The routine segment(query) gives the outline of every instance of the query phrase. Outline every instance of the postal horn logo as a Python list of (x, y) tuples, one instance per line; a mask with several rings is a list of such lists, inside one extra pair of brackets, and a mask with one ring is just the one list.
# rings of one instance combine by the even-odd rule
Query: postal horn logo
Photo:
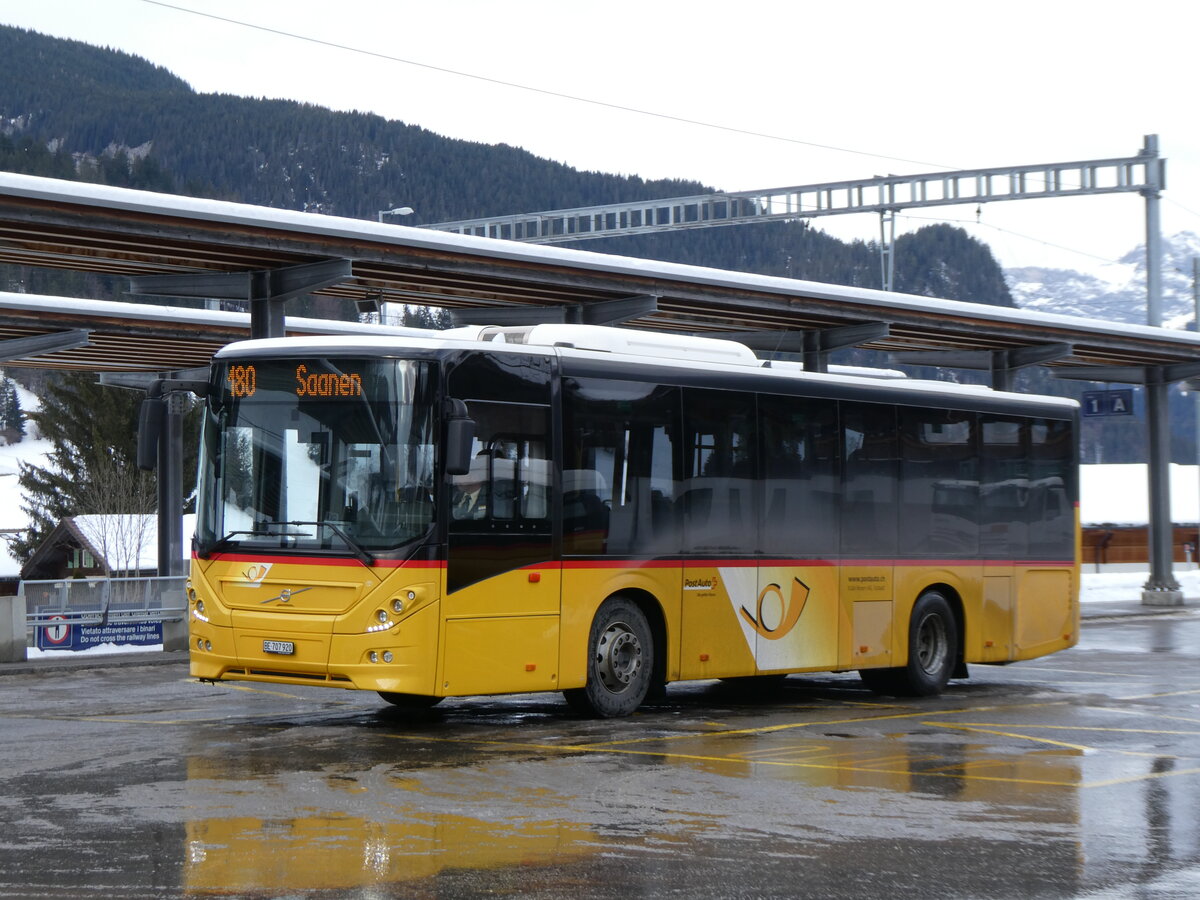
[(251, 563), (242, 572), (243, 586), (255, 588), (260, 587), (266, 576), (272, 567), (272, 563)]
[[(796, 625), (806, 604), (810, 591), (809, 587), (794, 577), (790, 597), (785, 599), (781, 585), (772, 583), (763, 588), (758, 597), (756, 609), (753, 614), (743, 606), (738, 611), (757, 634), (768, 640), (779, 640), (788, 634)], [(767, 608), (773, 614), (776, 607), (780, 610), (779, 614), (764, 617), (764, 608), (768, 600), (774, 600)]]

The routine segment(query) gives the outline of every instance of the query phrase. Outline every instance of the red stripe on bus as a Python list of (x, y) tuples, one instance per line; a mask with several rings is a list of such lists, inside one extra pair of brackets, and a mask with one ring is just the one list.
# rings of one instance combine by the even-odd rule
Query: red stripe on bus
[[(361, 560), (351, 557), (315, 556), (300, 556), (269, 554), (218, 553), (206, 558), (211, 561), (230, 562), (268, 562), (281, 564), (340, 566), (363, 566)], [(371, 567), (376, 568), (444, 568), (446, 564), (445, 560), (375, 560)], [(200, 559), (198, 555), (193, 552), (193, 558)]]
[[(987, 568), (1006, 567), (1070, 568), (1075, 566), (1074, 560), (974, 560), (952, 559), (847, 559), (839, 560), (790, 558), (688, 559), (684, 558), (643, 560), (616, 558), (608, 559), (546, 561), (515, 567), (513, 571), (560, 566), (565, 569), (665, 569), (687, 566), (691, 568), (786, 567), (965, 567), (978, 566)], [(282, 564), (340, 566), (362, 566), (362, 562), (352, 557), (301, 556), (260, 554), (218, 553), (206, 559), (223, 562), (269, 562)], [(447, 560), (374, 560), (372, 568), (442, 569), (447, 566)]]

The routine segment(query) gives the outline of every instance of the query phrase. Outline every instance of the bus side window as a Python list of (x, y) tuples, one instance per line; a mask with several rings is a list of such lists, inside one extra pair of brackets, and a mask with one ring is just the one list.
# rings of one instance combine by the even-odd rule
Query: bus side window
[(1070, 422), (1040, 419), (1030, 422), (1029, 523), (1030, 551), (1049, 558), (1071, 559), (1074, 551), (1074, 504), (1077, 489), (1073, 482), (1074, 439)]
[(684, 486), (681, 502), (685, 550), (702, 553), (715, 552), (753, 555), (759, 552), (759, 526), (755, 439), (756, 417), (754, 396), (729, 391), (684, 389), (685, 453)]
[(874, 558), (895, 556), (897, 540), (897, 479), (896, 410), (891, 406), (845, 402), (841, 406), (843, 450), (843, 504), (841, 526), (841, 554)]
[(569, 555), (626, 555), (649, 556), (678, 553), (679, 543), (674, 506), (676, 494), (676, 443), (679, 389), (651, 383), (563, 378), (563, 553)]
[(758, 400), (763, 459), (764, 511), (763, 549), (767, 554), (804, 557), (826, 557), (836, 554), (840, 503), (837, 467), (838, 445), (836, 403), (831, 400), (760, 395)]
[(901, 442), (900, 508), (901, 518), (899, 550), (901, 554), (971, 558), (978, 555), (978, 527), (979, 481), (975, 431), (976, 415), (972, 412), (901, 407), (899, 411), (899, 431)]
[(980, 550), (984, 559), (1005, 560), (1027, 559), (1029, 543), (1028, 507), (1029, 483), (1028, 424), (1020, 419), (983, 414), (980, 423)]
[(549, 489), (551, 470), (546, 451), (549, 415), (546, 407), (471, 400), (466, 402), (471, 416), (477, 422), (469, 473), (452, 477), (449, 504), (451, 526), (458, 530), (485, 531), (510, 529), (549, 531)]

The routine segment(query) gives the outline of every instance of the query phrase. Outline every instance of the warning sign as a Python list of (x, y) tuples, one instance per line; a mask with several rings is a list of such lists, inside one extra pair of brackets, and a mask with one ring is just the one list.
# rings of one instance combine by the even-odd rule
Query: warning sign
[(38, 649), (70, 649), (69, 644), (72, 630), (72, 626), (68, 624), (64, 616), (51, 616), (51, 624), (39, 629), (38, 640)]
[(50, 615), (48, 624), (37, 628), (36, 645), (40, 650), (67, 650), (78, 651), (104, 644), (127, 645), (154, 645), (163, 643), (162, 623), (157, 621), (121, 621), (117, 611), (106, 624), (96, 625), (71, 624), (63, 615)]

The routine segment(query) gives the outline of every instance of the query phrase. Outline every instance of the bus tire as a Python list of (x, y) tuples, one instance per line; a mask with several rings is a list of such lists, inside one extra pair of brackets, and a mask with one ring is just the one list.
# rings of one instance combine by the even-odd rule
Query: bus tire
[(590, 628), (586, 685), (582, 688), (564, 691), (564, 696), (571, 708), (582, 715), (601, 718), (623, 717), (632, 714), (646, 698), (652, 678), (655, 651), (651, 629), (643, 612), (629, 599), (617, 597), (602, 603)]
[(949, 603), (940, 591), (930, 590), (922, 594), (914, 605), (909, 624), (908, 647), (908, 662), (904, 667), (860, 670), (860, 676), (866, 686), (879, 693), (901, 696), (935, 696), (943, 690), (956, 666), (957, 654), (957, 624)]
[(418, 711), (430, 709), (442, 702), (442, 697), (411, 694), (379, 691), (379, 696), (385, 701), (401, 710), (410, 711)]

